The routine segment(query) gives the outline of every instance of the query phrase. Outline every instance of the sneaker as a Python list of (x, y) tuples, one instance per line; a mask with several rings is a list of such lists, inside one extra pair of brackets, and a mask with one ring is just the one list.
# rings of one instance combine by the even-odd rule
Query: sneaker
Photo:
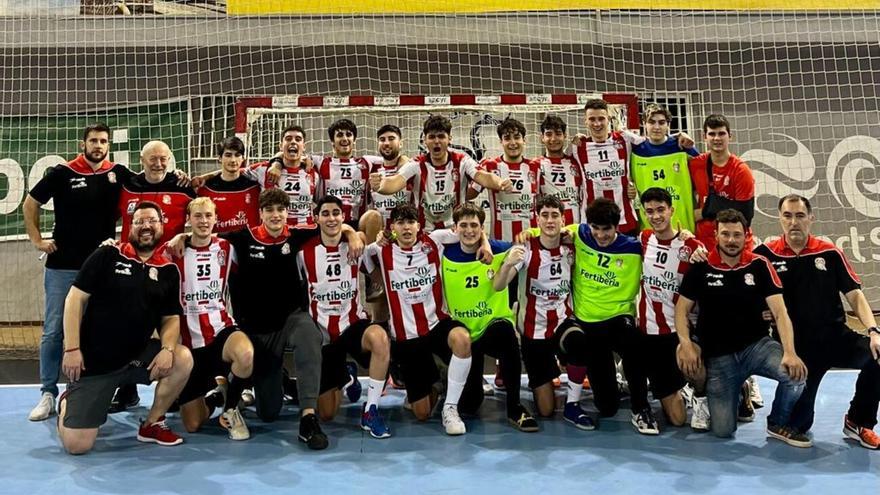
[(741, 390), (740, 399), (737, 411), (737, 420), (741, 422), (752, 422), (755, 418), (755, 410), (750, 397), (751, 393), (751, 388), (750, 383), (747, 381), (743, 383)]
[(109, 412), (112, 414), (122, 412), (128, 409), (136, 407), (139, 405), (140, 401), (136, 385), (131, 384), (129, 385), (121, 385), (116, 391), (110, 405)]
[(780, 440), (792, 446), (802, 448), (807, 448), (812, 447), (812, 440), (805, 434), (792, 427), (786, 426), (779, 426), (768, 422), (767, 429), (767, 436)]
[(283, 378), (282, 385), (283, 401), (287, 404), (298, 404), (298, 385), (297, 380), (286, 375), (286, 372)]
[(647, 435), (659, 435), (659, 426), (651, 408), (649, 407), (643, 410), (639, 413), (632, 413), (632, 417), (631, 421), (633, 425), (640, 434)]
[(30, 412), (28, 418), (31, 421), (43, 421), (56, 414), (55, 396), (50, 392), (43, 392), (40, 399), (35, 407)]
[(590, 431), (596, 429), (596, 423), (580, 406), (578, 402), (567, 402), (564, 407), (563, 414), (563, 419), (578, 428), (583, 430)]
[(369, 432), (372, 437), (380, 439), (387, 438), (391, 436), (390, 430), (385, 423), (383, 418), (379, 414), (378, 409), (376, 405), (372, 405), (368, 410), (365, 408), (361, 420), (361, 428), (364, 430)]
[(872, 429), (860, 426), (852, 422), (848, 419), (848, 415), (845, 415), (844, 420), (843, 434), (847, 437), (858, 441), (862, 447), (875, 450), (880, 449), (880, 437)]
[(442, 423), (448, 435), (461, 435), (466, 433), (466, 428), (464, 423), (461, 419), (456, 406), (454, 405), (444, 405), (442, 412)]
[(526, 408), (521, 403), (513, 416), (508, 416), (508, 421), (513, 427), (522, 432), (535, 432), (539, 431), (539, 426), (536, 420)]
[(350, 361), (345, 365), (347, 371), (351, 378), (350, 380), (343, 389), (350, 402), (354, 403), (359, 401), (362, 393), (362, 386), (358, 379), (357, 372), (357, 364)]
[[(209, 408), (213, 406), (218, 407), (225, 407), (228, 390), (228, 380), (224, 377), (218, 376), (214, 378), (217, 386), (206, 394), (205, 395), (205, 401)], [(219, 406), (215, 405), (220, 404)]]
[(694, 391), (693, 387), (689, 384), (685, 384), (680, 391), (680, 395), (681, 395), (685, 403), (685, 407), (689, 408), (693, 407)]
[(748, 380), (750, 387), (750, 399), (754, 409), (759, 409), (764, 407), (764, 401), (759, 387), (758, 382), (755, 376), (750, 376)]
[(487, 381), (485, 377), (483, 377), (482, 380), (482, 385), (484, 396), (494, 396), (495, 394), (495, 389), (492, 384), (491, 384)]
[(314, 413), (310, 413), (300, 418), (299, 431), (298, 439), (307, 445), (309, 449), (316, 450), (322, 450), (327, 448), (329, 444), (328, 438), (323, 432), (320, 427), (318, 419)]
[(250, 438), (249, 430), (238, 408), (232, 408), (223, 412), (219, 418), (219, 422), (224, 428), (228, 430), (229, 439), (238, 441), (242, 440), (246, 440)]
[(693, 411), (691, 419), (691, 428), (696, 431), (710, 431), (710, 416), (707, 397), (698, 397), (694, 396), (692, 401)]
[(137, 440), (147, 443), (156, 443), (165, 446), (172, 446), (181, 444), (184, 440), (167, 426), (164, 415), (157, 422), (147, 425), (145, 421), (141, 423), (137, 436)]
[(248, 388), (243, 390), (241, 394), (241, 398), (240, 407), (244, 408), (252, 405), (255, 401), (254, 388)]

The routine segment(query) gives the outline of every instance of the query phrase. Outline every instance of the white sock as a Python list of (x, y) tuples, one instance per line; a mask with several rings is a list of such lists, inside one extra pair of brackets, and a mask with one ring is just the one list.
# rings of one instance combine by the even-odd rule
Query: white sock
[(580, 400), (583, 387), (583, 382), (579, 382), (575, 383), (574, 381), (570, 380), (568, 382), (567, 398), (567, 402), (579, 402)]
[(378, 408), (378, 404), (384, 385), (385, 381), (369, 378), (366, 407), (367, 411), (371, 406), (376, 405)]
[(464, 388), (471, 365), (472, 361), (472, 357), (460, 358), (454, 355), (451, 358), (448, 369), (447, 392), (444, 406), (457, 405)]

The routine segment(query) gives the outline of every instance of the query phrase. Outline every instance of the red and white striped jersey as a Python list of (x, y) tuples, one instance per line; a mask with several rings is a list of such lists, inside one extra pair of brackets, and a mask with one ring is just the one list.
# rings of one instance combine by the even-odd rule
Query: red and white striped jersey
[(310, 315), (330, 342), (334, 342), (354, 323), (367, 317), (360, 305), (358, 282), (359, 264), (350, 264), (348, 260), (348, 242), (344, 239), (336, 247), (326, 246), (322, 243), (321, 236), (317, 236), (305, 243), (297, 255), (298, 267), (307, 283)]
[(374, 243), (367, 246), (362, 262), (365, 271), (369, 273), (378, 268), (382, 273), (390, 315), (391, 337), (398, 342), (425, 336), (441, 320), (449, 317), (443, 294), (443, 289), (440, 275), (443, 244), (458, 242), (458, 236), (446, 229), (440, 229), (428, 234), (421, 233), (421, 239), (409, 249), (405, 249), (394, 243), (381, 247)]
[(369, 177), (370, 165), (363, 157), (344, 158), (312, 156), (313, 161), (317, 164), (317, 173), (319, 180), (319, 196), (332, 195), (342, 200), (344, 217), (346, 221), (357, 221), (366, 210), (369, 202)]
[[(406, 184), (405, 188), (392, 195), (384, 195), (371, 190), (371, 208), (379, 212), (382, 216), (386, 229), (390, 229), (390, 215), (393, 208), (400, 204), (407, 204), (418, 205), (418, 185), (420, 181), (420, 177), (416, 176), (409, 179)], [(365, 157), (370, 163), (370, 173), (381, 173), (384, 178), (398, 173), (399, 168), (395, 166), (387, 166), (381, 157)]]
[(563, 217), (565, 225), (581, 223), (580, 207), (580, 201), (582, 181), (579, 167), (569, 156), (558, 158), (543, 157), (536, 159), (540, 165), (540, 195), (545, 196), (552, 196), (558, 198), (564, 207)]
[(641, 283), (641, 295), (639, 305), (639, 327), (646, 335), (662, 335), (675, 332), (675, 305), (679, 296), (679, 288), (684, 275), (690, 267), (690, 257), (702, 244), (694, 238), (683, 241), (677, 236), (670, 240), (659, 240), (652, 230), (644, 230), (640, 236), (643, 253), (643, 265)]
[(534, 203), (540, 188), (540, 163), (529, 160), (524, 160), (519, 163), (509, 163), (503, 160), (503, 155), (495, 158), (483, 160), (480, 165), (481, 168), (504, 179), (510, 179), (514, 189), (510, 192), (489, 190), (491, 227), (490, 234), (493, 239), (513, 242), (519, 233), (537, 225), (534, 213)]
[(235, 250), (227, 240), (214, 237), (209, 245), (204, 247), (186, 247), (182, 257), (173, 259), (181, 274), (181, 296), (184, 314), (181, 320), (181, 339), (183, 344), (191, 349), (196, 349), (209, 345), (222, 330), (236, 324), (227, 309), (227, 283), (229, 274), (237, 264)]
[(638, 224), (632, 202), (627, 195), (629, 187), (629, 160), (632, 145), (644, 142), (644, 138), (628, 131), (620, 132), (611, 132), (608, 139), (602, 143), (595, 143), (589, 138), (580, 142), (573, 150), (572, 156), (581, 169), (583, 187), (581, 197), (581, 217), (586, 219), (586, 210), (589, 204), (598, 197), (604, 197), (615, 201), (621, 210), (621, 217), (618, 229), (623, 233), (631, 232), (637, 228)]
[(399, 169), (399, 174), (408, 180), (416, 176), (421, 177), (418, 191), (419, 199), (420, 224), (425, 232), (430, 232), (436, 229), (449, 228), (453, 225), (452, 216), (454, 208), (466, 200), (467, 182), (468, 178), (473, 179), (476, 174), (478, 167), (477, 163), (468, 155), (459, 152), (449, 151), (447, 164), (439, 167), (433, 164), (428, 155), (420, 155)]
[(288, 219), (287, 224), (291, 227), (311, 225), (315, 224), (313, 213), (313, 209), (317, 200), (317, 192), (318, 184), (317, 175), (314, 168), (306, 169), (306, 167), (282, 167), (281, 175), (277, 184), (272, 183), (269, 179), (268, 172), (271, 167), (270, 162), (262, 162), (253, 165), (245, 171), (245, 175), (259, 183), (261, 191), (273, 187), (277, 187), (284, 191), (289, 196)]
[(521, 272), (525, 267), (525, 272), (519, 274), (518, 293), (519, 308), (517, 317), (518, 327), (525, 338), (540, 340), (552, 338), (559, 324), (571, 315), (571, 269), (574, 259), (574, 252), (570, 246), (563, 245), (549, 250), (541, 246), (539, 237), (534, 237), (529, 240), (523, 261), (516, 265), (516, 270)]

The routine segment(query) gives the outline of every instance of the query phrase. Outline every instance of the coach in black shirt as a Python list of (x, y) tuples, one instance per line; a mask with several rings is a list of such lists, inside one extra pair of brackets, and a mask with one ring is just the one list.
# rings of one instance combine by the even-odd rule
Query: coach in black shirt
[[(136, 207), (128, 243), (98, 248), (84, 263), (65, 301), (63, 369), (71, 383), (59, 400), (59, 436), (65, 449), (72, 454), (85, 453), (92, 448), (100, 425), (106, 421), (108, 407), (117, 386), (123, 383), (148, 383), (158, 379), (153, 405), (138, 432), (137, 440), (165, 445), (177, 445), (183, 440), (164, 425), (164, 414), (185, 384), (192, 366), (192, 357), (188, 350), (179, 344), (180, 275), (176, 266), (155, 250), (163, 233), (161, 209), (155, 203), (143, 202)], [(153, 330), (158, 330), (161, 341), (151, 338)]]
[[(870, 449), (880, 449), (880, 437), (872, 430), (877, 422), (878, 404), (880, 400), (880, 333), (870, 306), (861, 288), (861, 282), (841, 250), (831, 243), (811, 236), (811, 227), (814, 219), (809, 199), (796, 195), (787, 195), (778, 204), (783, 237), (755, 248), (755, 252), (768, 258), (784, 283), (783, 295), (795, 328), (795, 347), (804, 360), (810, 371), (804, 391), (793, 410), (790, 425), (805, 433), (810, 430), (813, 423), (816, 396), (821, 379), (831, 367), (861, 369), (855, 385), (855, 392), (844, 420), (843, 434)], [(841, 300), (842, 293), (852, 310), (869, 332), (868, 337), (857, 333), (846, 325), (846, 318)]]
[[(740, 212), (728, 208), (716, 216), (716, 248), (710, 255), (708, 263), (694, 265), (683, 278), (676, 308), (676, 327), (680, 341), (679, 362), (686, 374), (693, 374), (701, 359), (705, 359), (707, 374), (707, 393), (712, 433), (720, 437), (730, 437), (736, 429), (739, 392), (743, 381), (754, 373), (779, 382), (767, 426), (767, 434), (797, 447), (811, 447), (810, 439), (789, 427), (790, 414), (804, 387), (806, 368), (795, 352), (791, 326), (782, 296), (782, 285), (768, 260), (744, 250), (746, 235), (746, 221)], [(768, 305), (778, 323), (781, 344), (769, 337), (769, 326), (761, 314)], [(700, 303), (696, 331), (700, 338), (700, 345), (691, 342), (687, 316), (696, 304)]]

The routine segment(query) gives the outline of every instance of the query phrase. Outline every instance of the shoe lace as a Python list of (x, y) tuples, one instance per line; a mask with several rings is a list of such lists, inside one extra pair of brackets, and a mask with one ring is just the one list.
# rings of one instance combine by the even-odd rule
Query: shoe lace
[(860, 431), (859, 433), (863, 440), (870, 443), (875, 444), (880, 443), (880, 436), (875, 432), (871, 429), (863, 427), (860, 427)]
[(167, 425), (166, 420), (164, 417), (158, 421), (154, 422), (150, 425), (150, 427), (165, 431), (170, 431), (170, 429)]

